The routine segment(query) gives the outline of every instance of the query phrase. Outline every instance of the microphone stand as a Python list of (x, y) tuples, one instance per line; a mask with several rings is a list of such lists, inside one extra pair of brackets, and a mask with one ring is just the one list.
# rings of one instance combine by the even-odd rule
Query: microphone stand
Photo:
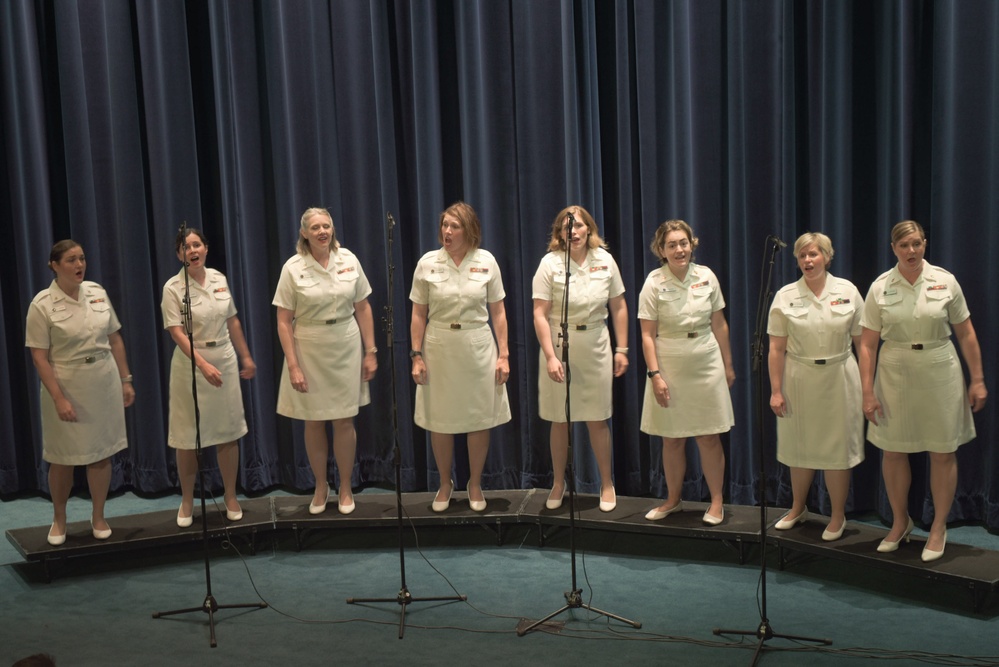
[(393, 229), (396, 222), (389, 211), (386, 215), (387, 229), (387, 258), (388, 296), (387, 303), (384, 307), (385, 315), (382, 320), (386, 333), (389, 356), (389, 368), (391, 381), (393, 441), (393, 454), (396, 494), (399, 553), (400, 559), (400, 589), (395, 598), (347, 598), (346, 603), (351, 604), (373, 602), (395, 602), (400, 606), (399, 629), (398, 638), (403, 639), (405, 627), (405, 619), (406, 607), (413, 602), (442, 601), (466, 601), (468, 597), (464, 595), (433, 597), (413, 597), (406, 584), (404, 538), (403, 540), (403, 510), (401, 484), (401, 452), (399, 443), (398, 410), (396, 395), (396, 381), (393, 308), (394, 296)]
[(764, 451), (766, 431), (763, 416), (764, 389), (762, 363), (763, 351), (762, 338), (767, 318), (768, 308), (773, 292), (771, 287), (773, 268), (777, 252), (787, 244), (774, 235), (767, 235), (761, 271), (761, 282), (755, 329), (752, 346), (752, 369), (755, 376), (756, 399), (754, 413), (757, 428), (759, 468), (758, 472), (761, 543), (760, 583), (761, 595), (759, 626), (752, 630), (730, 630), (714, 628), (713, 635), (754, 635), (759, 640), (750, 665), (756, 666), (766, 641), (774, 638), (812, 642), (828, 645), (832, 645), (832, 640), (775, 633), (770, 624), (767, 613), (767, 490)]
[(190, 278), (187, 270), (188, 264), (186, 257), (186, 239), (188, 235), (188, 228), (185, 220), (180, 229), (182, 241), (181, 248), (185, 258), (184, 263), (185, 292), (183, 300), (182, 314), (190, 348), (190, 355), (192, 379), (192, 393), (195, 423), (195, 448), (198, 471), (198, 482), (200, 489), (201, 518), (206, 582), (206, 596), (201, 606), (153, 613), (153, 619), (174, 615), (202, 611), (209, 616), (210, 644), (212, 648), (217, 647), (215, 632), (214, 613), (220, 609), (245, 608), (263, 609), (269, 605), (262, 602), (219, 605), (212, 593), (210, 559), (203, 462), (203, 452), (201, 442), (200, 419), (200, 409), (198, 400), (196, 367), (194, 352), (193, 322), (190, 293)]
[(564, 262), (565, 270), (565, 290), (561, 306), (560, 335), (562, 346), (562, 362), (565, 373), (565, 382), (566, 390), (565, 409), (567, 432), (567, 477), (570, 527), (569, 532), (571, 569), (571, 589), (563, 593), (567, 603), (543, 618), (517, 630), (517, 636), (524, 636), (550, 619), (568, 610), (581, 608), (622, 622), (636, 628), (641, 628), (641, 623), (594, 607), (582, 601), (582, 591), (577, 585), (575, 535), (576, 531), (575, 516), (575, 501), (576, 495), (573, 444), (573, 431), (571, 418), (570, 395), (571, 375), (569, 369), (569, 343), (568, 328), (570, 264), (571, 260), (570, 245), (574, 217), (571, 211), (567, 215)]

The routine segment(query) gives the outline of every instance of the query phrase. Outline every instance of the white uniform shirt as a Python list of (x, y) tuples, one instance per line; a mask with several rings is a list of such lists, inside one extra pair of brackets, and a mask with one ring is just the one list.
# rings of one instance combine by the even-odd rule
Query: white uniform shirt
[[(609, 299), (624, 294), (625, 288), (617, 264), (609, 252), (600, 247), (589, 249), (581, 266), (571, 261), (569, 283), (569, 324), (575, 325), (599, 322), (607, 317), (607, 304)], [(532, 287), (533, 293), (532, 298), (551, 301), (555, 317), (559, 316), (565, 290), (565, 252), (550, 252), (543, 257), (534, 277)]]
[[(190, 286), (193, 335), (196, 344), (211, 341), (225, 340), (228, 336), (227, 320), (238, 314), (224, 275), (213, 269), (206, 269), (206, 281), (203, 287), (195, 280), (188, 281)], [(165, 329), (174, 326), (185, 326), (182, 311), (185, 288), (184, 267), (178, 274), (167, 281), (164, 287), (161, 308)]]
[(850, 351), (852, 342), (851, 337), (860, 335), (862, 331), (861, 322), (862, 298), (856, 287), (848, 281), (828, 274), (822, 296), (816, 297), (803, 278), (780, 289), (775, 296), (770, 310), (767, 333), (772, 336), (787, 337), (787, 353), (806, 358), (826, 358)]
[(49, 350), (49, 360), (57, 364), (83, 359), (99, 351), (111, 351), (108, 335), (122, 328), (105, 290), (95, 282), (85, 281), (80, 285), (79, 302), (65, 295), (54, 279), (50, 286), (36, 295), (29, 307), (26, 326), (26, 347)]
[(282, 269), (272, 305), (293, 311), (296, 319), (304, 319), (321, 321), (341, 320), (354, 316), (354, 304), (367, 298), (372, 290), (356, 256), (347, 249), (341, 247), (331, 253), (328, 268), (324, 268), (310, 255), (296, 255), (287, 261)]
[(725, 305), (718, 280), (713, 272), (705, 266), (690, 263), (684, 281), (677, 279), (666, 264), (649, 274), (639, 295), (638, 319), (658, 321), (658, 330), (660, 334), (667, 332), (690, 332), (710, 327), (711, 316), (713, 312), (724, 309)]
[(413, 303), (428, 305), (428, 320), (441, 323), (486, 324), (489, 316), (488, 305), (505, 299), (505, 294), (498, 264), (492, 254), (480, 248), (466, 254), (460, 267), (456, 266), (444, 248), (424, 254), (415, 270), (410, 299)]
[(872, 285), (866, 298), (861, 323), (867, 329), (879, 331), (883, 340), (904, 343), (930, 342), (949, 339), (951, 332), (950, 323), (960, 323), (968, 319), (970, 315), (963, 293), (954, 276), (945, 270), (930, 264), (924, 260), (922, 271), (914, 284), (910, 285), (898, 270), (897, 266), (879, 276)]

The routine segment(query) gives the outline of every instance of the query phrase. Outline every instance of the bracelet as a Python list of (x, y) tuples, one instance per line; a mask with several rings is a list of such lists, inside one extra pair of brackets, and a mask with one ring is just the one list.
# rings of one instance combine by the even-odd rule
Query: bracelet
[(133, 376), (134, 375), (130, 374), (126, 376), (123, 376), (120, 378), (122, 383), (132, 383), (133, 381)]
[(375, 354), (378, 352), (378, 348), (375, 346), (371, 346), (373, 347), (366, 349), (366, 354)]
[(619, 353), (621, 354), (628, 355), (629, 351), (629, 347), (616, 347), (614, 351), (615, 351), (615, 354)]

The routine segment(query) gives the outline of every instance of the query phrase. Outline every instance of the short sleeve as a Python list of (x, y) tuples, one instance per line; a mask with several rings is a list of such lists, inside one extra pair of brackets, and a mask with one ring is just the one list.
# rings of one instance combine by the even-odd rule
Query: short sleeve
[(414, 303), (424, 305), (429, 304), (429, 287), (425, 278), (426, 270), (426, 265), (424, 259), (418, 263), (414, 272), (414, 276), (409, 299)]
[(532, 298), (540, 300), (552, 301), (553, 297), (553, 272), (551, 264), (550, 254), (543, 257), (537, 269), (532, 281)]
[(170, 282), (164, 285), (161, 303), (161, 310), (164, 329), (168, 329), (174, 326), (183, 326), (183, 321), (180, 305), (180, 295), (170, 286)]
[(865, 299), (860, 323), (862, 327), (874, 331), (881, 332), (882, 328), (881, 313), (877, 300), (876, 293), (879, 283), (876, 281), (870, 288)]
[(502, 280), (501, 272), (498, 264), (493, 257), (492, 262), (492, 274), (489, 280), (487, 290), (487, 303), (496, 303), (505, 299), (505, 292)]
[(29, 307), (26, 319), (26, 329), (25, 346), (29, 348), (48, 349), (52, 346), (49, 334), (49, 323), (40, 305), (36, 302), (32, 302)]
[(652, 272), (647, 278), (640, 292), (638, 302), (638, 319), (658, 321), (658, 309), (656, 299), (656, 294), (654, 284), (654, 277), (658, 272), (658, 270)]
[(358, 278), (356, 282), (353, 302), (357, 303), (367, 298), (372, 293), (372, 289), (368, 280), (358, 259), (355, 257), (355, 263), (357, 268)]
[(292, 311), (295, 311), (297, 306), (297, 294), (289, 265), (286, 263), (282, 269), (272, 303), (272, 305)]
[(947, 305), (948, 319), (951, 324), (959, 324), (970, 318), (970, 311), (967, 305), (962, 289), (956, 279), (952, 279), (952, 291), (953, 297)]

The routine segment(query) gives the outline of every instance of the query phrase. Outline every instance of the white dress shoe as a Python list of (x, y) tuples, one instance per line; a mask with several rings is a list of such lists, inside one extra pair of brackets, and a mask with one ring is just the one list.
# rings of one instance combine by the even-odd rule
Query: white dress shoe
[(905, 541), (907, 544), (910, 540), (910, 534), (914, 528), (914, 524), (911, 517), (907, 517), (908, 521), (907, 527), (902, 536), (898, 541), (890, 541), (886, 539), (882, 540), (876, 550), (880, 553), (888, 553), (896, 551), (899, 547), (900, 542)]
[(53, 531), (56, 527), (55, 522), (51, 526), (47, 536), (47, 541), (49, 545), (55, 546), (59, 546), (65, 543), (66, 539), (66, 533), (59, 535), (54, 535)]
[(943, 542), (939, 551), (931, 550), (924, 547), (921, 556), (921, 560), (924, 562), (931, 562), (939, 559), (943, 556), (946, 545), (947, 534), (945, 529), (943, 538)]
[(431, 508), (433, 512), (440, 513), (447, 510), (453, 493), (455, 484), (453, 478), (450, 482), (450, 489), (446, 500), (441, 501), (433, 500)]
[(193, 508), (190, 516), (185, 517), (181, 515), (182, 508), (182, 504), (178, 511), (176, 521), (178, 527), (183, 528), (190, 527), (193, 523)]
[(554, 510), (560, 508), (562, 504), (564, 497), (566, 488), (566, 484), (564, 482), (562, 489), (562, 491), (558, 498), (554, 498), (552, 494), (555, 490), (553, 489), (546, 501), (545, 505), (547, 509)]
[(722, 523), (724, 519), (724, 509), (723, 507), (721, 517), (716, 517), (709, 514), (707, 509), (702, 517), (702, 522), (707, 525), (712, 526), (716, 526)]
[(313, 515), (317, 515), (325, 512), (329, 497), (330, 491), (329, 485), (327, 485), (327, 491), (325, 499), (322, 503), (318, 505), (314, 505), (311, 501), (308, 509), (309, 513)]
[(616, 507), (616, 492), (612, 486), (612, 493), (615, 495), (611, 501), (606, 501), (600, 500), (599, 505), (600, 511), (604, 512), (608, 512), (613, 511)]
[(645, 520), (654, 521), (662, 519), (676, 512), (682, 511), (682, 500), (672, 508), (665, 510), (660, 510), (656, 508), (652, 509), (645, 516)]
[(776, 530), (787, 530), (792, 528), (799, 523), (804, 523), (808, 518), (808, 511), (804, 510), (800, 514), (793, 518), (788, 518), (789, 513), (784, 515), (774, 526)]

